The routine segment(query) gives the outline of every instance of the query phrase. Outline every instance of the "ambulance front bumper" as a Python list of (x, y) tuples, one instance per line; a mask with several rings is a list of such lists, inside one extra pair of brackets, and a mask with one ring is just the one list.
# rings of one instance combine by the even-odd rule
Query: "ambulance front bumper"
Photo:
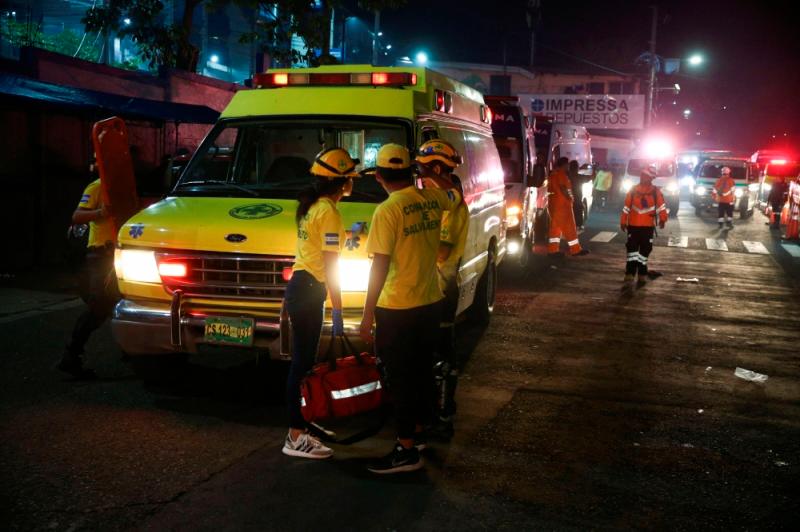
[[(162, 355), (180, 353), (197, 353), (200, 346), (209, 344), (205, 340), (205, 321), (208, 315), (194, 311), (188, 314), (181, 311), (179, 298), (173, 298), (173, 302), (121, 300), (115, 307), (112, 318), (112, 333), (115, 340), (123, 351), (131, 355)], [(290, 340), (291, 332), (287, 318), (273, 319), (255, 318), (253, 343), (250, 349), (268, 350), (272, 359), (290, 359)], [(345, 332), (351, 339), (357, 339), (360, 327), (360, 315), (356, 316), (346, 311)], [(323, 323), (322, 344), (326, 344), (332, 332), (330, 319)], [(230, 317), (240, 317), (241, 313), (234, 313)]]

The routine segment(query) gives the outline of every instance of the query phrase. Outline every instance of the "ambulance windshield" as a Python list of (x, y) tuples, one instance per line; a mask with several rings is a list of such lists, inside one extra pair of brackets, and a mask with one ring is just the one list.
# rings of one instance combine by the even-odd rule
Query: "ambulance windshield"
[(629, 159), (627, 174), (634, 176), (638, 176), (643, 170), (649, 166), (655, 166), (656, 170), (656, 177), (673, 177), (676, 173), (676, 167), (675, 162), (671, 160), (667, 161), (656, 161), (649, 159)]
[[(313, 183), (310, 169), (316, 155), (325, 148), (341, 147), (347, 150), (352, 157), (360, 160), (356, 170), (374, 167), (378, 149), (385, 143), (409, 144), (411, 137), (410, 126), (399, 121), (372, 121), (337, 119), (315, 119), (304, 118), (288, 120), (235, 121), (218, 124), (205, 140), (173, 191), (172, 195), (247, 197), (252, 196), (285, 199), (294, 199), (302, 189)], [(367, 202), (381, 202), (387, 194), (372, 176), (354, 178), (353, 194), (342, 201)]]
[(718, 179), (722, 174), (722, 168), (728, 166), (731, 170), (731, 177), (735, 180), (745, 180), (746, 176), (746, 169), (743, 163), (729, 162), (714, 162), (706, 161), (703, 165), (699, 173), (699, 177)]

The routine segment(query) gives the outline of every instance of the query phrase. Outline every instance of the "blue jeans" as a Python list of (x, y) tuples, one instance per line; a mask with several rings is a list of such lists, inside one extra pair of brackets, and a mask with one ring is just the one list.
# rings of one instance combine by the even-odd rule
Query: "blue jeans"
[(301, 270), (294, 272), (285, 292), (285, 303), (292, 329), (292, 359), (286, 386), (286, 398), (290, 428), (304, 429), (307, 425), (301, 413), (300, 396), (300, 387), (302, 380), (315, 363), (322, 329), (326, 294), (326, 285), (316, 280), (310, 273)]

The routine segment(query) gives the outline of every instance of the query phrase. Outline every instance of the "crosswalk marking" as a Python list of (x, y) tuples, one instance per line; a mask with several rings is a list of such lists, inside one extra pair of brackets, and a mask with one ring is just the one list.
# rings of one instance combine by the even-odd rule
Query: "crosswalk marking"
[(617, 234), (617, 232), (605, 231), (601, 231), (594, 236), (590, 241), (597, 242), (610, 242)]
[(687, 248), (688, 246), (688, 236), (670, 236), (668, 242), (668, 246), (672, 247), (676, 247)]
[(796, 258), (800, 258), (800, 245), (783, 243), (781, 245), (791, 256)]
[(769, 254), (768, 250), (763, 243), (756, 241), (742, 241), (743, 245), (749, 253), (762, 254)]
[(705, 238), (707, 249), (711, 250), (724, 251), (728, 251), (727, 243), (723, 240), (719, 239)]

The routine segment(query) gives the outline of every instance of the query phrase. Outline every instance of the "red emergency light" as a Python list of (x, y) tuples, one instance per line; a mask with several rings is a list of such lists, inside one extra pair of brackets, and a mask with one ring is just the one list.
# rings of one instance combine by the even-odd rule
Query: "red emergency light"
[(284, 267), (282, 270), (282, 277), (285, 282), (289, 282), (291, 279), (293, 274), (293, 270), (292, 267)]
[(188, 269), (186, 263), (176, 262), (163, 262), (158, 265), (159, 274), (163, 277), (180, 278), (186, 277), (188, 273)]
[(308, 73), (294, 72), (292, 73), (263, 73), (255, 75), (253, 80), (255, 88), (273, 88), (291, 86), (398, 86), (414, 86), (418, 83), (416, 73), (400, 72), (328, 73)]

